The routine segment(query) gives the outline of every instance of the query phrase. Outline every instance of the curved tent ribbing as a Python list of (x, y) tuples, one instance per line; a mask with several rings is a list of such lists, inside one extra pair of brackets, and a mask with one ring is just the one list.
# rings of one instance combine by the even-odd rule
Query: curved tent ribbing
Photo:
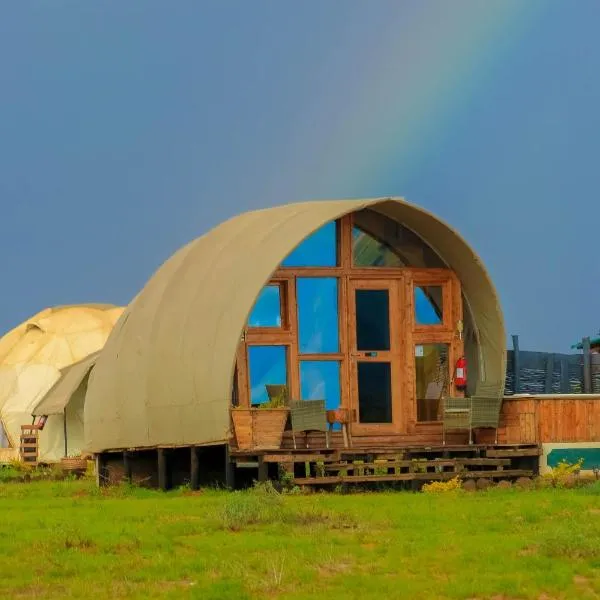
[(195, 445), (224, 442), (228, 439), (230, 397), (236, 350), (246, 319), (260, 290), (281, 261), (305, 238), (325, 223), (366, 208), (380, 213), (410, 229), (432, 247), (461, 280), (464, 294), (470, 308), (480, 344), (480, 374), (489, 380), (503, 380), (505, 368), (505, 334), (501, 309), (495, 289), (480, 259), (459, 234), (432, 214), (400, 199), (383, 198), (368, 200), (342, 200), (299, 203), (246, 213), (230, 219), (181, 249), (159, 269), (124, 313), (110, 337), (91, 374), (85, 408), (85, 432), (87, 449), (96, 453), (109, 449), (153, 447), (163, 445)]

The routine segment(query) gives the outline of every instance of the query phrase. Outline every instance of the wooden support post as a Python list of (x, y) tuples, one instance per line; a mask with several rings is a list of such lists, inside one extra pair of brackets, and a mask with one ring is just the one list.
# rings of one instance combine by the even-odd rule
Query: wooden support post
[(586, 337), (582, 339), (583, 357), (583, 393), (592, 393), (592, 386), (591, 357), (590, 338)]
[(228, 443), (225, 447), (225, 462), (224, 466), (225, 470), (225, 483), (227, 488), (231, 489), (235, 489), (235, 466), (230, 457), (230, 449)]
[(190, 449), (191, 470), (191, 474), (190, 485), (192, 490), (198, 490), (200, 486), (199, 483), (199, 461), (198, 448), (193, 445)]
[(166, 451), (162, 448), (158, 448), (157, 452), (158, 456), (158, 487), (163, 491), (167, 491), (167, 462)]
[(66, 407), (63, 411), (63, 424), (64, 446), (64, 458), (68, 457), (68, 445), (67, 424), (67, 418)]
[(562, 358), (560, 363), (561, 371), (561, 393), (566, 394), (570, 393), (570, 384), (569, 373), (568, 362), (566, 358)]
[(96, 455), (96, 474), (98, 488), (107, 485), (108, 481), (106, 469), (106, 461), (104, 455), (101, 453)]
[(514, 393), (517, 394), (521, 392), (520, 373), (520, 364), (519, 343), (519, 339), (518, 335), (512, 335), (513, 349), (513, 381)]
[(258, 482), (266, 482), (268, 479), (268, 463), (264, 462), (264, 457), (259, 455), (258, 460)]
[(552, 386), (554, 366), (554, 354), (548, 354), (546, 361), (545, 385), (544, 389), (544, 393), (548, 394), (552, 393)]
[(131, 457), (128, 451), (123, 451), (123, 458), (124, 472), (126, 481), (130, 484), (132, 483), (132, 470)]

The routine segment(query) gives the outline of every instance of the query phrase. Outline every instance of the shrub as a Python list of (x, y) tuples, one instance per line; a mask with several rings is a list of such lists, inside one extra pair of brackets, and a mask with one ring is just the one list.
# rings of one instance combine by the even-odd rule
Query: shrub
[(422, 485), (422, 491), (426, 493), (438, 493), (453, 492), (461, 490), (462, 486), (462, 482), (458, 476), (457, 476), (447, 481), (436, 481), (426, 484)]
[(581, 458), (575, 463), (570, 463), (564, 459), (557, 464), (558, 465), (540, 477), (542, 481), (552, 486), (561, 488), (573, 483), (578, 476), (585, 460)]

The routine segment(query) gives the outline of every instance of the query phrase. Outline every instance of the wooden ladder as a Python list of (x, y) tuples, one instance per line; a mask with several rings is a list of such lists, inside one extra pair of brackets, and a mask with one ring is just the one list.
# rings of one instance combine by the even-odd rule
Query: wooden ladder
[(39, 457), (39, 431), (43, 428), (44, 424), (33, 424), (29, 425), (21, 425), (20, 448), (20, 455), (21, 461), (29, 465), (37, 466)]

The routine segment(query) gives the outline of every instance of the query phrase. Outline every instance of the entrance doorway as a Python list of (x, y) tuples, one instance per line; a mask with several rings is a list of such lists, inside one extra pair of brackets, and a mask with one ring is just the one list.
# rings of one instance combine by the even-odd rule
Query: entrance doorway
[(363, 434), (376, 433), (386, 430), (392, 433), (401, 431), (402, 415), (400, 382), (401, 378), (401, 344), (399, 293), (400, 280), (350, 280), (349, 286), (349, 339), (350, 349), (351, 399), (354, 417), (353, 434)]
[(394, 277), (366, 279), (350, 278), (348, 288), (348, 334), (350, 374), (349, 398), (352, 411), (352, 435), (411, 434), (422, 424), (439, 421), (441, 416), (440, 399), (451, 390), (453, 366), (463, 352), (463, 342), (459, 322), (463, 319), (459, 281), (450, 271), (438, 272), (416, 270), (406, 270)]

